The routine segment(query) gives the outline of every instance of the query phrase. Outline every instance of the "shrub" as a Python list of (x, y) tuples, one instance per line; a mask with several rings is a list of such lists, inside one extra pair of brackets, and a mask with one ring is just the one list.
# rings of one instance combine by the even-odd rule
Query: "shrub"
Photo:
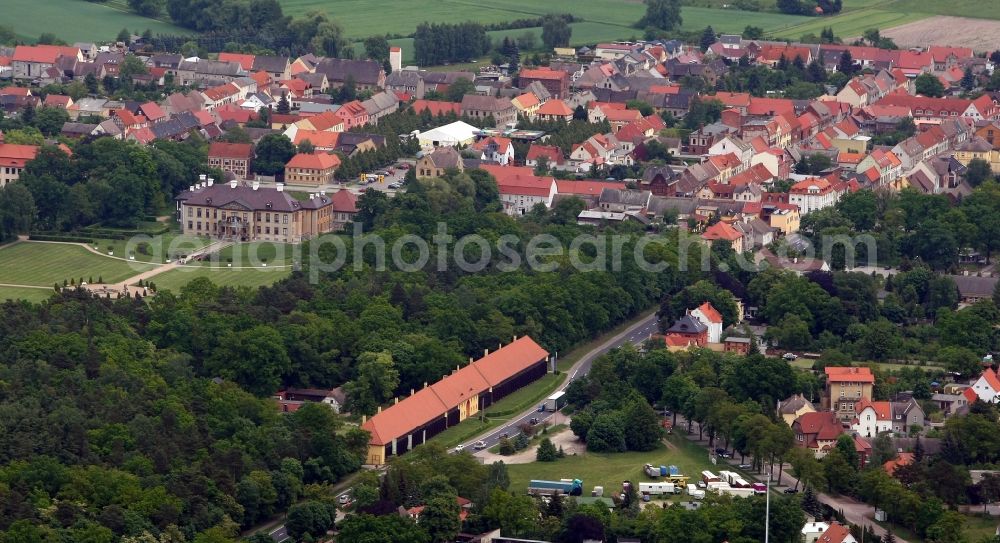
[(547, 438), (543, 438), (536, 452), (536, 460), (540, 462), (550, 462), (556, 460), (558, 453), (553, 443)]

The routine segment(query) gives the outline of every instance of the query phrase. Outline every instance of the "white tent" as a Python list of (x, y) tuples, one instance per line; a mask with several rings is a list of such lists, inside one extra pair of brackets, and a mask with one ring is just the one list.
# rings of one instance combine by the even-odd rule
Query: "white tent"
[(447, 125), (435, 128), (431, 130), (418, 134), (417, 138), (421, 146), (426, 148), (444, 146), (450, 146), (469, 145), (475, 141), (475, 136), (479, 129), (462, 121), (457, 121)]

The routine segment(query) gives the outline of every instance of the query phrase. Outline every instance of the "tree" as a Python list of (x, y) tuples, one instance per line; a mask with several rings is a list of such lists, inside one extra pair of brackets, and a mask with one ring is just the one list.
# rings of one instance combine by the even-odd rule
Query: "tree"
[(534, 50), (536, 46), (536, 36), (534, 32), (529, 30), (527, 30), (516, 38), (516, 42), (519, 49), (528, 52)]
[(119, 32), (116, 37), (116, 41), (128, 44), (131, 35), (127, 28), (122, 28)]
[(750, 40), (759, 40), (764, 38), (764, 30), (760, 27), (755, 26), (747, 25), (744, 29), (742, 33), (742, 38)]
[(536, 451), (536, 460), (540, 462), (551, 462), (556, 460), (557, 456), (557, 451), (552, 441), (548, 438), (543, 438)]
[(289, 537), (295, 540), (300, 540), (307, 535), (316, 538), (324, 535), (333, 526), (335, 519), (335, 510), (332, 505), (315, 501), (308, 501), (293, 505), (289, 508), (285, 524)]
[(640, 28), (646, 28), (650, 27), (661, 30), (668, 31), (673, 30), (680, 27), (682, 23), (680, 0), (645, 0), (646, 8), (645, 14), (636, 25)]
[(23, 183), (11, 183), (0, 189), (0, 241), (12, 239), (18, 235), (27, 233), (31, 228), (37, 211), (32, 193)]
[(556, 47), (568, 47), (572, 33), (572, 29), (564, 17), (549, 14), (543, 17), (541, 39), (544, 45), (550, 50)]
[(54, 137), (60, 133), (64, 124), (69, 121), (69, 116), (67, 111), (63, 108), (47, 107), (43, 107), (38, 109), (35, 117), (34, 124), (46, 137)]
[(700, 42), (700, 46), (703, 52), (707, 51), (717, 40), (717, 37), (715, 32), (711, 25), (708, 25), (704, 30), (701, 37)]
[(295, 154), (295, 148), (291, 141), (283, 134), (268, 134), (262, 138), (255, 148), (254, 170), (261, 175), (275, 175), (283, 173), (285, 165)]
[(857, 71), (857, 67), (855, 65), (851, 54), (849, 50), (845, 50), (841, 55), (841, 57), (838, 62), (837, 68), (838, 72), (845, 74), (847, 76), (851, 76)]
[(148, 70), (144, 62), (134, 55), (130, 54), (125, 56), (120, 66), (119, 71), (120, 78), (123, 80), (129, 80), (132, 76), (146, 74)]
[(633, 451), (647, 451), (655, 449), (659, 443), (662, 433), (659, 418), (646, 399), (636, 395), (623, 410), (622, 414), (623, 420), (627, 421), (624, 430), (624, 438), (626, 449)]
[(475, 93), (475, 85), (468, 78), (460, 77), (450, 84), (445, 92), (445, 95), (448, 100), (454, 102), (461, 102), (465, 95)]
[(380, 352), (365, 352), (358, 357), (357, 370), (357, 378), (345, 384), (345, 391), (348, 397), (348, 408), (351, 412), (368, 415), (374, 414), (378, 405), (390, 399), (399, 383), (399, 374), (394, 365), (392, 354), (387, 351)]
[(222, 378), (235, 381), (248, 390), (260, 396), (272, 395), (281, 385), (281, 376), (290, 369), (291, 363), (281, 337), (274, 327), (261, 324), (243, 331), (231, 331), (224, 334), (219, 343), (206, 362), (206, 367)]
[(945, 90), (942, 82), (937, 76), (929, 73), (923, 73), (914, 80), (916, 94), (931, 97), (940, 97), (944, 95)]
[(290, 105), (286, 95), (282, 94), (277, 104), (276, 109), (276, 113), (285, 115), (290, 113)]
[(502, 533), (511, 537), (524, 537), (536, 526), (538, 511), (533, 500), (528, 496), (521, 494), (513, 494), (497, 488), (490, 493), (487, 501), (482, 510), (482, 515), (491, 527), (500, 528)]
[(611, 411), (597, 414), (586, 436), (588, 450), (595, 452), (622, 452), (626, 450), (623, 422), (619, 413)]
[(427, 531), (433, 543), (445, 543), (453, 541), (462, 526), (459, 518), (460, 508), (454, 496), (437, 496), (429, 501), (420, 515), (419, 523), (420, 527)]
[(365, 49), (366, 55), (371, 59), (383, 63), (388, 62), (390, 54), (390, 45), (386, 36), (370, 36), (364, 40), (363, 44)]
[(130, 8), (140, 15), (151, 18), (155, 18), (159, 16), (163, 7), (163, 0), (128, 0), (128, 4)]
[(799, 0), (777, 0), (777, 8), (783, 13), (790, 14), (803, 14), (806, 9), (803, 3)]
[(976, 79), (970, 67), (966, 67), (961, 80), (961, 86), (966, 92), (970, 92), (975, 88), (976, 84)]
[(359, 515), (350, 515), (338, 524), (337, 543), (430, 543), (430, 537), (426, 531), (407, 517), (402, 517), (396, 514), (380, 516), (363, 514)]
[(965, 174), (965, 180), (974, 188), (980, 185), (985, 181), (991, 178), (993, 174), (989, 163), (983, 159), (979, 158), (973, 158), (967, 165), (967, 170)]

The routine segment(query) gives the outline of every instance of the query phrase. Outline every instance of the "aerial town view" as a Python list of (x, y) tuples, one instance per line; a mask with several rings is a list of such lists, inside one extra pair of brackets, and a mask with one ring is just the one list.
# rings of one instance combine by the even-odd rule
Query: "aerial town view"
[(0, 543), (1000, 543), (1000, 6), (993, 0), (513, 0), (0, 0)]

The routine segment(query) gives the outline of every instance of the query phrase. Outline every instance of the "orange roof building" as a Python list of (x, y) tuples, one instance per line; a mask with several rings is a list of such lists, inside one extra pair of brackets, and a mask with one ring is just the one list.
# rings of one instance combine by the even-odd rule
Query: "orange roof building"
[(27, 162), (35, 159), (39, 148), (31, 145), (6, 144), (2, 142), (2, 134), (0, 134), (0, 188), (1, 188), (12, 182), (17, 181)]
[(389, 456), (402, 454), (447, 428), (456, 424), (546, 374), (549, 353), (529, 337), (523, 336), (493, 352), (487, 351), (483, 357), (455, 370), (431, 386), (427, 386), (385, 409), (363, 422), (362, 428), (370, 433), (370, 438), (366, 464), (383, 465)]
[(322, 152), (315, 153), (298, 153), (289, 160), (285, 167), (285, 182), (297, 185), (320, 186), (334, 183), (335, 170), (342, 164), (340, 158), (335, 155)]

